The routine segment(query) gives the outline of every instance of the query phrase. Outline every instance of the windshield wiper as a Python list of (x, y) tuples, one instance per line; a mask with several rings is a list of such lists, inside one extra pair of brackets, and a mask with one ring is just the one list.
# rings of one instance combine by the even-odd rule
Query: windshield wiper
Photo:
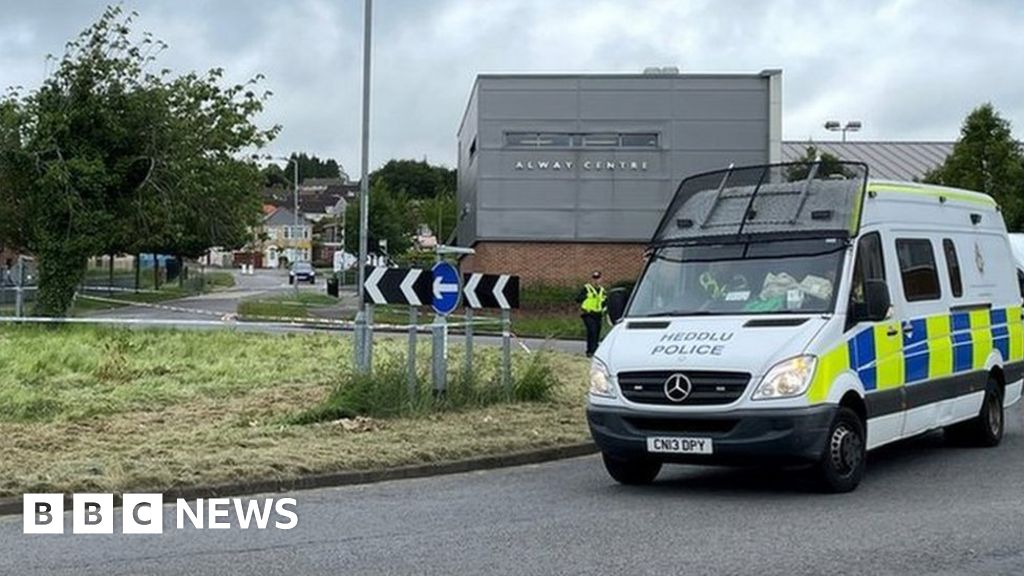
[(716, 315), (716, 313), (712, 311), (699, 311), (676, 310), (672, 311), (658, 312), (641, 316), (647, 318), (673, 316), (705, 316)]

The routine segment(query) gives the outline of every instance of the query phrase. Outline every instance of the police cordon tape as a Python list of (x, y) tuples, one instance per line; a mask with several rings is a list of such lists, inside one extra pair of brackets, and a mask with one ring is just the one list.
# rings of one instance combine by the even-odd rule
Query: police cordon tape
[[(161, 304), (130, 301), (82, 294), (78, 293), (76, 297), (100, 302), (218, 318), (214, 320), (176, 319), (118, 318), (86, 317), (24, 317), (0, 316), (0, 323), (84, 324), (173, 326), (177, 325), (188, 326), (234, 327), (240, 325), (257, 328), (295, 328), (350, 329), (355, 326), (355, 321), (325, 318), (293, 317), (262, 315), (244, 315)], [(474, 319), (469, 322), (452, 322), (445, 324), (448, 328), (460, 328), (469, 326), (501, 324), (499, 319), (484, 318)], [(374, 323), (373, 329), (385, 331), (407, 333), (411, 326), (407, 324)], [(417, 333), (429, 333), (439, 324), (427, 323), (414, 325)], [(526, 353), (533, 352), (515, 333), (510, 332), (511, 336)]]
[(109, 286), (96, 285), (92, 286), (84, 285), (79, 287), (79, 291), (112, 292), (140, 293), (151, 294), (162, 293), (158, 290), (148, 289), (138, 289), (129, 287)]

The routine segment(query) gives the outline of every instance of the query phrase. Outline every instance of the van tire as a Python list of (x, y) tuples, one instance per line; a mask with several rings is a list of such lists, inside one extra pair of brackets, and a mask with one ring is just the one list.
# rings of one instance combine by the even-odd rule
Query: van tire
[(602, 452), (603, 461), (608, 474), (619, 483), (626, 485), (642, 485), (651, 484), (660, 471), (662, 466), (661, 462), (642, 459), (632, 459), (615, 457)]
[(1005, 424), (1005, 417), (1002, 392), (998, 381), (990, 374), (986, 387), (985, 394), (979, 414), (973, 419), (947, 427), (944, 431), (946, 437), (951, 443), (965, 445), (984, 447), (994, 447), (999, 445), (1003, 436)]
[(845, 406), (841, 405), (828, 431), (825, 449), (821, 458), (814, 470), (819, 489), (827, 493), (843, 493), (852, 491), (857, 487), (863, 477), (866, 459), (866, 438), (864, 422), (856, 412)]

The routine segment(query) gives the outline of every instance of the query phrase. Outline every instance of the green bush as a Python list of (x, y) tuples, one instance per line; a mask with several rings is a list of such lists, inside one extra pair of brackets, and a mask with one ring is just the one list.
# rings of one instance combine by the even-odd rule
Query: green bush
[(520, 293), (520, 307), (527, 310), (561, 310), (574, 309), (578, 306), (576, 298), (583, 286), (564, 283), (531, 283), (522, 287)]
[[(449, 375), (447, 388), (443, 396), (436, 395), (429, 382), (422, 374), (418, 377), (412, 395), (409, 389), (405, 363), (390, 361), (375, 367), (373, 373), (369, 375), (348, 371), (343, 375), (341, 381), (321, 404), (287, 419), (287, 423), (301, 425), (361, 416), (387, 418), (485, 406), (503, 402), (541, 402), (549, 400), (556, 380), (550, 358), (543, 353), (536, 353), (523, 365), (514, 369), (510, 395), (500, 384), (500, 368), (498, 355), (479, 355), (476, 369), (471, 375), (456, 371)], [(452, 366), (460, 364), (452, 359)]]
[(551, 361), (543, 351), (532, 355), (513, 383), (513, 399), (522, 402), (538, 402), (550, 400), (554, 385), (557, 381)]
[(395, 256), (394, 260), (400, 266), (405, 267), (422, 268), (429, 269), (435, 264), (437, 256), (434, 251), (424, 251), (412, 249), (403, 254)]

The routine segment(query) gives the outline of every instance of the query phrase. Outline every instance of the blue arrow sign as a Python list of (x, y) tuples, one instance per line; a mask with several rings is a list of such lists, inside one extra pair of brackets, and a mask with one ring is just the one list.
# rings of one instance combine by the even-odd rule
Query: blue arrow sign
[(433, 295), (432, 306), (439, 315), (448, 315), (459, 306), (461, 291), (461, 276), (456, 268), (447, 262), (439, 262), (432, 268), (433, 278), (432, 291)]

